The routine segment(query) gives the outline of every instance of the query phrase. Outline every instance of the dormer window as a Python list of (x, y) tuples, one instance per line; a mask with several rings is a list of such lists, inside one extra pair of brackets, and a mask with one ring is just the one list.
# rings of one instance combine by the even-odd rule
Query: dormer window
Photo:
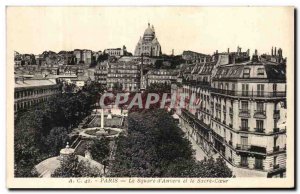
[(258, 68), (257, 71), (257, 75), (264, 75), (264, 68)]
[(243, 71), (243, 77), (245, 78), (249, 78), (250, 76), (250, 69), (249, 68), (245, 68)]

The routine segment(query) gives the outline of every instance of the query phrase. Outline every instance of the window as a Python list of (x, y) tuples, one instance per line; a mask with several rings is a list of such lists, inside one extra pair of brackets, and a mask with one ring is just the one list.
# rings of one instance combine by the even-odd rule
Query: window
[(256, 131), (259, 132), (263, 132), (264, 131), (263, 126), (264, 128), (264, 121), (262, 120), (256, 120)]
[(264, 84), (258, 84), (257, 87), (257, 96), (262, 97), (264, 96)]
[(248, 131), (248, 119), (241, 119), (241, 130), (244, 131)]
[(264, 103), (262, 102), (257, 102), (256, 106), (257, 104), (257, 112), (263, 112), (264, 108)]
[(241, 137), (241, 145), (243, 146), (247, 146), (248, 144), (248, 137), (242, 136)]
[(240, 165), (244, 167), (248, 167), (248, 161), (247, 156), (241, 156), (241, 161)]
[(255, 169), (263, 169), (263, 159), (259, 158), (255, 158)]
[(277, 164), (277, 156), (274, 156), (273, 162), (275, 167)]
[(243, 71), (243, 77), (245, 78), (249, 78), (250, 76), (250, 69), (249, 68), (245, 68)]
[(277, 90), (277, 84), (273, 84), (273, 95), (276, 96)]
[(235, 84), (233, 82), (232, 87), (233, 92), (235, 89)]
[(247, 84), (242, 84), (242, 96), (248, 96), (249, 94), (249, 85)]
[(242, 101), (241, 104), (242, 110), (244, 111), (248, 111), (248, 101)]
[(258, 68), (257, 71), (257, 75), (264, 75), (264, 68)]

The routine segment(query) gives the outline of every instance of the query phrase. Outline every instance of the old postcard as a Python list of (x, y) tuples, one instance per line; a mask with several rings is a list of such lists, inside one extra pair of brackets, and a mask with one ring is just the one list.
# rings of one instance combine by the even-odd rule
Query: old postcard
[(12, 188), (218, 188), (294, 188), (295, 170), (294, 87), (294, 7), (288, 7), (53, 7), (7, 6), (6, 10), (7, 30), (7, 187)]

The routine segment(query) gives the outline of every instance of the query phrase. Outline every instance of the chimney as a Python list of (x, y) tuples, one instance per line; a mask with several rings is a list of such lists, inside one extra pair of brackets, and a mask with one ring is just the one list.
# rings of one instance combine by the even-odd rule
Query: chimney
[(216, 54), (218, 54), (218, 50), (216, 50)]
[(274, 55), (277, 56), (277, 50), (275, 46), (275, 51)]
[(255, 52), (253, 56), (252, 57), (252, 62), (258, 62), (258, 58), (257, 51), (255, 48)]
[(280, 47), (278, 50), (278, 54), (281, 59), (282, 56), (282, 49)]
[(230, 53), (228, 52), (230, 51), (228, 47), (227, 53)]
[(233, 64), (235, 64), (235, 56), (233, 54), (232, 63)]
[(271, 51), (271, 56), (273, 56), (273, 45)]

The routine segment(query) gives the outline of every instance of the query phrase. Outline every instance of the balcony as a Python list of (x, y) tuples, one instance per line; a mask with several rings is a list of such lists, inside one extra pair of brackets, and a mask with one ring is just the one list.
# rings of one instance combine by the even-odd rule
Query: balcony
[(250, 110), (248, 109), (240, 109), (239, 112), (239, 116), (242, 117), (250, 118)]
[(255, 132), (258, 133), (265, 133), (265, 129), (263, 128), (255, 128)]
[(280, 119), (280, 110), (274, 110), (273, 118), (277, 120)]
[(251, 97), (264, 98), (285, 98), (286, 96), (286, 91), (267, 92), (265, 91), (243, 91), (231, 90), (227, 90), (215, 88), (211, 88), (211, 92), (214, 93), (230, 96), (237, 97)]
[(213, 135), (215, 139), (222, 143), (224, 143), (224, 141), (225, 141), (223, 137), (216, 133), (217, 132), (212, 131), (212, 135)]
[(255, 154), (266, 154), (266, 148), (264, 147), (256, 146), (252, 145), (238, 144), (237, 143), (236, 149), (239, 151), (248, 152), (253, 154), (257, 153)]
[(249, 131), (249, 127), (244, 126), (240, 126), (240, 131)]
[(266, 117), (266, 111), (264, 110), (254, 110), (254, 117), (253, 115), (254, 118), (265, 119)]

